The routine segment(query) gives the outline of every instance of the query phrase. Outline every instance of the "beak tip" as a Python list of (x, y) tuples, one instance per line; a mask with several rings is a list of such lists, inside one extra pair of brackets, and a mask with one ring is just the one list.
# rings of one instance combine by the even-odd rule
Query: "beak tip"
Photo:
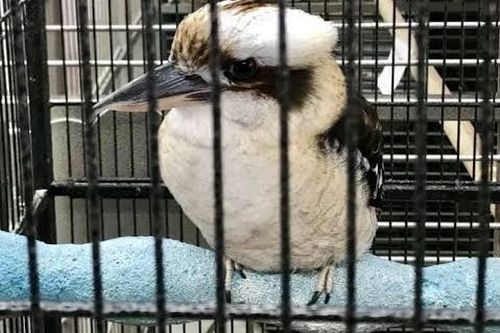
[(95, 104), (94, 104), (92, 108), (94, 112), (98, 112), (101, 110), (105, 109), (106, 107), (107, 106), (113, 102), (112, 98), (112, 95), (109, 96), (99, 101)]
[(103, 100), (103, 101), (96, 103), (92, 108), (93, 111), (90, 120), (90, 125), (94, 126), (99, 120), (103, 115), (109, 111), (109, 109), (105, 107), (110, 103), (106, 100)]

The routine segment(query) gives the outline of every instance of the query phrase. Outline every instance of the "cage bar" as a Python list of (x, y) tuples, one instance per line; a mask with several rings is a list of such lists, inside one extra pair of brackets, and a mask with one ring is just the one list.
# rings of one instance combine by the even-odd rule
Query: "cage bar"
[(286, 25), (286, 13), (287, 7), (286, 0), (280, 0), (278, 3), (279, 8), (278, 13), (279, 54), (278, 75), (278, 100), (280, 109), (279, 112), (279, 137), (280, 147), (279, 151), (280, 171), (280, 229), (281, 251), (281, 272), (282, 276), (281, 285), (281, 329), (286, 333), (291, 332), (291, 328), (290, 273), (290, 264), (291, 260), (290, 253), (290, 216), (289, 211), (290, 207), (289, 184), (289, 123), (288, 125), (290, 107), (289, 86), (289, 70), (287, 62), (287, 47), (286, 38), (287, 34)]
[[(358, 131), (360, 112), (355, 101), (360, 90), (361, 84), (361, 74), (357, 72), (361, 70), (361, 66), (356, 67), (354, 62), (357, 56), (361, 59), (361, 48), (359, 43), (361, 43), (361, 36), (357, 36), (355, 29), (355, 22), (362, 19), (362, 1), (357, 1), (351, 0), (343, 4), (347, 15), (347, 31), (346, 38), (351, 42), (347, 44), (347, 57), (346, 72), (348, 113), (346, 123), (347, 169), (347, 235), (348, 243), (346, 256), (347, 260), (347, 277), (348, 281), (347, 290), (346, 319), (346, 332), (350, 333), (355, 332), (356, 326), (355, 316), (356, 306), (356, 291), (355, 287), (356, 275), (356, 196), (357, 175), (356, 168), (358, 156), (357, 148), (359, 139), (359, 135)], [(362, 31), (358, 29), (358, 34)]]
[(489, 253), (489, 245), (487, 241), (489, 237), (489, 226), (490, 218), (489, 170), (490, 160), (488, 154), (492, 153), (493, 141), (492, 116), (490, 100), (492, 94), (490, 90), (491, 80), (491, 39), (493, 27), (491, 24), (491, 18), (489, 14), (490, 8), (490, 1), (482, 1), (480, 4), (485, 14), (480, 11), (480, 14), (485, 16), (486, 24), (481, 28), (480, 45), (480, 54), (484, 61), (479, 67), (481, 95), (483, 101), (479, 116), (478, 131), (482, 136), (481, 155), (480, 186), (479, 192), (478, 207), (480, 214), (479, 256), (478, 261), (477, 286), (475, 328), (476, 333), (482, 333), (485, 329), (485, 305), (486, 259)]
[(419, 28), (416, 35), (416, 42), (418, 46), (418, 69), (417, 86), (418, 108), (417, 137), (417, 154), (415, 200), (415, 207), (417, 215), (417, 223), (416, 234), (414, 244), (417, 255), (415, 270), (415, 294), (414, 303), (415, 311), (413, 324), (416, 331), (420, 332), (424, 329), (422, 296), (423, 288), (423, 271), (425, 251), (425, 230), (426, 208), (426, 162), (425, 158), (426, 150), (426, 145), (425, 138), (427, 130), (427, 106), (426, 102), (427, 90), (427, 75), (426, 66), (428, 42), (427, 21), (428, 23), (428, 1), (422, 1), (418, 7), (418, 16)]
[(156, 328), (159, 333), (166, 333), (166, 318), (165, 309), (166, 299), (164, 282), (163, 251), (163, 241), (162, 222), (160, 216), (160, 201), (161, 197), (159, 164), (158, 151), (158, 141), (159, 115), (157, 114), (158, 104), (156, 96), (156, 82), (154, 72), (155, 65), (154, 60), (156, 57), (155, 42), (152, 27), (154, 16), (154, 9), (152, 0), (145, 0), (143, 3), (143, 14), (145, 25), (145, 32), (146, 38), (145, 42), (146, 48), (147, 76), (148, 127), (149, 149), (150, 160), (149, 160), (152, 185), (151, 197), (150, 201), (152, 213), (153, 234), (155, 241), (155, 245), (156, 301), (157, 308), (156, 319)]
[(221, 91), (219, 74), (220, 62), (219, 25), (219, 20), (217, 0), (209, 0), (210, 12), (210, 52), (209, 66), (211, 78), (211, 95), (213, 126), (213, 159), (214, 213), (214, 224), (216, 259), (216, 295), (217, 309), (215, 317), (215, 324), (218, 333), (226, 333), (226, 296), (225, 288), (231, 287), (225, 285), (224, 272), (224, 253), (225, 249), (224, 244), (225, 239), (224, 234), (224, 208), (223, 201), (224, 197), (223, 184), (222, 134), (220, 96)]
[(30, 294), (30, 309), (32, 321), (32, 328), (35, 333), (42, 332), (43, 327), (42, 322), (40, 306), (40, 291), (38, 271), (38, 260), (35, 240), (36, 234), (37, 221), (33, 219), (32, 202), (34, 191), (33, 185), (32, 152), (30, 136), (30, 118), (27, 98), (28, 96), (26, 78), (27, 78), (26, 69), (24, 65), (25, 53), (24, 45), (23, 20), (24, 9), (23, 5), (14, 0), (10, 0), (10, 9), (12, 12), (13, 44), (13, 53), (15, 60), (15, 83), (16, 85), (15, 92), (18, 103), (16, 107), (20, 131), (20, 162), (22, 165), (21, 181), (22, 185), (22, 197), (24, 201), (24, 218), (26, 226), (27, 235)]
[(100, 260), (100, 246), (101, 234), (100, 225), (98, 189), (98, 164), (97, 155), (96, 130), (92, 122), (93, 117), (92, 98), (92, 77), (90, 61), (91, 52), (90, 47), (88, 25), (88, 5), (86, 0), (78, 0), (78, 16), (80, 28), (79, 40), (82, 64), (81, 68), (82, 86), (82, 112), (85, 120), (84, 124), (85, 134), (86, 171), (88, 179), (89, 185), (87, 189), (87, 199), (89, 204), (89, 208), (88, 218), (90, 222), (92, 247), (93, 284), (94, 290), (94, 314), (96, 321), (96, 329), (97, 333), (104, 333), (103, 308), (102, 270)]

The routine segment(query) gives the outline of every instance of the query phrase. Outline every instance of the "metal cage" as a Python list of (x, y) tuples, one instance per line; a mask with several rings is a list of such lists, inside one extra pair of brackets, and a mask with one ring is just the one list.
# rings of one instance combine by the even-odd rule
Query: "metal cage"
[[(160, 120), (154, 112), (154, 79), (149, 83), (150, 111), (149, 115), (109, 114), (96, 127), (88, 126), (93, 103), (167, 58), (176, 26), (184, 16), (202, 5), (199, 1), (131, 0), (1, 0), (0, 5), (1, 60), (0, 85), (2, 100), (0, 106), (0, 229), (26, 234), (29, 238), (32, 300), (30, 305), (0, 305), (0, 332), (102, 332), (106, 330), (139, 331), (143, 328), (109, 327), (107, 310), (102, 303), (98, 241), (124, 235), (154, 235), (156, 239), (158, 273), (161, 272), (160, 237), (167, 237), (206, 247), (206, 244), (159, 178), (156, 134)], [(411, 313), (387, 313), (385, 318), (404, 328), (420, 331), (434, 323), (459, 321), (460, 313), (422, 313), (422, 270), (424, 266), (479, 256), (477, 311), (473, 324), (479, 333), (484, 329), (484, 280), (486, 256), (500, 256), (499, 183), (499, 104), (496, 100), (498, 84), (500, 1), (446, 0), (413, 1), (409, 0), (323, 0), (293, 1), (279, 0), (280, 14), (286, 6), (294, 6), (321, 16), (337, 24), (341, 32), (336, 52), (349, 78), (351, 91), (360, 91), (376, 107), (384, 128), (385, 196), (379, 220), (379, 228), (372, 250), (378, 256), (415, 265), (416, 275), (415, 311)], [(380, 313), (358, 314), (354, 301), (354, 260), (349, 260), (349, 308), (320, 314), (309, 312), (292, 315), (289, 299), (290, 274), (284, 268), (281, 312), (227, 310), (224, 302), (222, 261), (223, 251), (222, 217), (219, 88), (215, 79), (212, 93), (215, 135), (215, 198), (217, 225), (217, 306), (204, 311), (166, 307), (169, 311), (201, 320), (192, 326), (168, 327), (169, 332), (208, 330), (213, 318), (219, 331), (270, 331), (276, 327), (254, 325), (254, 319), (271, 317), (281, 321), (280, 330), (290, 331), (290, 321), (310, 319), (344, 321), (350, 333), (358, 322), (377, 320)], [(92, 242), (94, 251), (95, 308), (41, 308), (36, 267), (35, 238), (50, 243), (73, 243)], [(288, 108), (287, 81), (282, 79), (281, 90), (281, 213), (283, 268), (289, 267), (287, 117)], [(165, 332), (165, 300), (159, 287), (157, 302), (142, 314), (157, 316), (158, 332)], [(287, 76), (285, 33), (280, 26), (281, 78)], [(212, 34), (211, 69), (215, 78), (218, 63), (217, 34)], [(350, 148), (349, 185), (354, 188), (354, 152)], [(350, 221), (354, 221), (354, 199), (349, 197)], [(407, 54), (397, 53), (400, 43), (410, 45)], [(216, 12), (212, 11), (212, 28), (218, 24)], [(352, 131), (347, 142), (356, 141), (356, 131)], [(119, 311), (124, 315), (128, 311), (125, 304)]]

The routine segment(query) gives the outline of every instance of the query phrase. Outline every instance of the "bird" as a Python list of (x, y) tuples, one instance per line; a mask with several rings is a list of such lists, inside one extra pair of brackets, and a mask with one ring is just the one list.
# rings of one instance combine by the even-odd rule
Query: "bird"
[[(347, 152), (345, 134), (345, 124), (352, 111), (358, 117), (359, 138), (356, 149), (356, 195), (355, 214), (356, 258), (370, 249), (377, 227), (377, 212), (383, 194), (382, 131), (376, 110), (358, 93), (350, 93), (344, 72), (336, 60), (335, 49), (338, 39), (337, 27), (320, 17), (295, 8), (285, 8), (290, 111), (288, 118), (290, 262), (292, 271), (318, 271), (317, 283), (309, 304), (315, 304), (323, 294), (324, 302), (329, 303), (335, 278), (335, 268), (347, 260), (348, 194)], [(220, 65), (217, 69), (220, 83), (221, 136), (223, 191), (225, 277), (227, 297), (230, 303), (232, 275), (243, 268), (260, 272), (281, 272), (280, 199), (280, 174), (279, 33), (279, 9), (276, 3), (268, 0), (225, 0), (217, 3)], [(161, 177), (176, 200), (203, 235), (209, 246), (216, 247), (214, 220), (213, 119), (211, 102), (210, 43), (210, 7), (206, 5), (184, 18), (177, 28), (167, 63), (153, 69), (156, 86), (155, 94), (159, 110), (167, 111), (158, 130), (158, 151)], [(96, 120), (108, 111), (143, 112), (148, 111), (147, 94), (147, 78), (144, 74), (106, 97), (94, 107)]]

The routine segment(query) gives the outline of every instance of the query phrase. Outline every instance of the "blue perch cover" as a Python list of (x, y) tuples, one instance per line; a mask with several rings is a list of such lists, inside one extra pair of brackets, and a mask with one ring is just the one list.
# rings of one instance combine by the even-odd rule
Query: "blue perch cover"
[[(150, 237), (125, 237), (101, 242), (102, 282), (105, 302), (154, 302), (156, 297), (154, 247), (154, 240)], [(91, 252), (91, 244), (74, 245), (70, 244), (49, 245), (37, 242), (41, 298), (43, 301), (64, 302), (93, 302), (93, 286)], [(166, 297), (169, 303), (192, 304), (213, 304), (215, 300), (215, 278), (214, 255), (212, 251), (165, 238), (163, 242)], [(366, 253), (357, 263), (356, 282), (356, 300), (358, 309), (412, 309), (414, 300), (414, 270), (413, 266), (395, 263)], [(424, 268), (423, 301), (425, 309), (466, 310), (474, 311), (475, 305), (477, 278), (477, 258)], [(29, 300), (30, 296), (26, 237), (0, 231), (0, 302)], [(257, 273), (246, 271), (247, 279), (242, 279), (237, 273), (233, 281), (233, 302), (253, 305), (280, 306), (280, 275)], [(500, 312), (500, 259), (489, 258), (487, 263), (485, 308), (490, 312)], [(315, 283), (316, 273), (294, 273), (292, 277), (292, 304), (303, 307), (310, 299)], [(334, 293), (328, 306), (345, 306), (347, 280), (345, 267), (339, 267), (335, 270)], [(307, 322), (296, 322), (293, 328), (306, 332), (331, 332), (343, 330), (342, 324)], [(383, 324), (358, 325), (358, 331), (371, 331)], [(487, 327), (487, 332), (500, 332), (500, 327)], [(471, 326), (453, 327), (462, 331), (472, 330)], [(127, 321), (134, 323), (134, 317)]]

